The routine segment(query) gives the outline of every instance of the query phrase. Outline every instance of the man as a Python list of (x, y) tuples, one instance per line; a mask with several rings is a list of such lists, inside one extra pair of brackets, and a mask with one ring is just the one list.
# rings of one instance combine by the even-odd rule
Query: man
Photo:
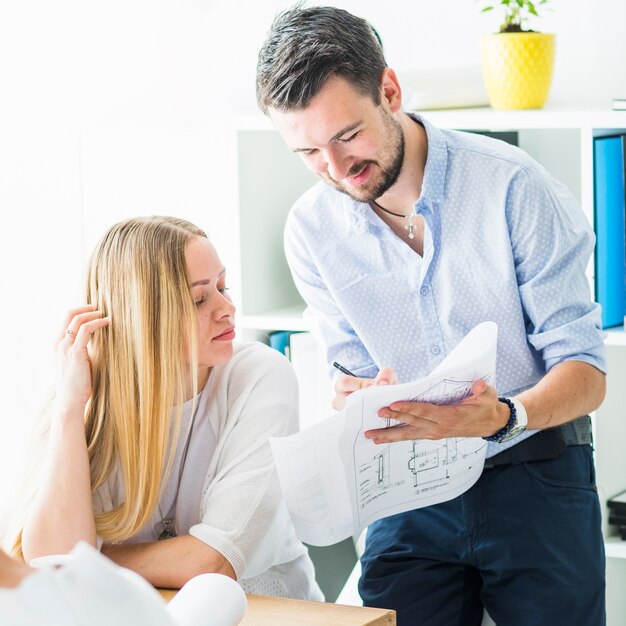
[(257, 70), (257, 99), (290, 147), (323, 181), (302, 196), (290, 212), (285, 231), (286, 254), (294, 277), (331, 362), (338, 361), (358, 376), (337, 379), (335, 405), (339, 409), (348, 394), (367, 384), (411, 380), (428, 374), (470, 329), (481, 321), (492, 320), (499, 324), (497, 390), (480, 381), (473, 386), (471, 397), (452, 407), (399, 402), (380, 411), (406, 425), (366, 433), (377, 444), (409, 439), (480, 436), (490, 440), (485, 469), (479, 481), (462, 496), (441, 504), (382, 519), (369, 527), (359, 588), (365, 605), (395, 608), (399, 625), (480, 625), (484, 605), (498, 625), (604, 624), (604, 556), (587, 413), (600, 406), (605, 392), (605, 355), (598, 306), (591, 302), (584, 270), (593, 246), (593, 235), (573, 196), (521, 150), (481, 136), (436, 129), (423, 118), (401, 111), (401, 87), (393, 70), (386, 65), (380, 45), (366, 21), (333, 7), (297, 8), (278, 15), (261, 50)]

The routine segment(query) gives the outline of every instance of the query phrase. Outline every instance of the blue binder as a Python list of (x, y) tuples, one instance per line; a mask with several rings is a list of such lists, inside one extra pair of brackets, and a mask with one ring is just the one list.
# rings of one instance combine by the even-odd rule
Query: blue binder
[(275, 331), (269, 334), (269, 346), (288, 356), (289, 335), (291, 334), (291, 331)]
[(623, 324), (626, 310), (625, 225), (626, 196), (625, 191), (625, 137), (621, 135), (610, 137), (599, 137), (594, 139), (594, 185), (596, 248), (595, 263), (595, 300), (602, 305), (602, 324), (604, 328)]

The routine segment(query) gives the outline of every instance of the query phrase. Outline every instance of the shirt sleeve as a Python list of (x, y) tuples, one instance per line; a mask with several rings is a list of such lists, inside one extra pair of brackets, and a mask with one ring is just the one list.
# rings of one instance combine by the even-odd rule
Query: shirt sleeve
[(586, 274), (586, 267), (593, 249), (594, 239), (592, 230), (577, 202), (563, 184), (553, 179), (545, 172), (523, 170), (512, 180), (507, 201), (507, 218), (520, 296), (525, 314), (528, 341), (543, 357), (547, 371), (560, 362), (571, 360), (586, 362), (602, 371), (606, 372), (606, 357), (599, 305), (591, 301), (589, 284)]
[(272, 559), (281, 558), (283, 563), (292, 560), (303, 551), (302, 545), (295, 541), (293, 554), (285, 553), (291, 528), (282, 497), (268, 438), (284, 436), (296, 432), (298, 399), (297, 384), (294, 372), (286, 358), (277, 351), (258, 345), (246, 355), (235, 355), (227, 380), (218, 381), (225, 388), (218, 392), (217, 411), (228, 411), (226, 425), (219, 446), (216, 473), (203, 496), (202, 522), (190, 528), (190, 534), (218, 550), (230, 563), (240, 579), (253, 559), (259, 563), (258, 552), (265, 551), (266, 557), (260, 568), (262, 572), (273, 565)]
[(284, 246), (286, 258), (295, 284), (300, 294), (306, 303), (305, 317), (312, 321), (312, 331), (320, 344), (324, 348), (331, 378), (335, 378), (339, 375), (331, 364), (336, 361), (344, 365), (360, 377), (367, 378), (375, 377), (379, 369), (348, 320), (343, 315), (315, 265), (313, 254), (293, 212), (288, 217), (284, 234)]

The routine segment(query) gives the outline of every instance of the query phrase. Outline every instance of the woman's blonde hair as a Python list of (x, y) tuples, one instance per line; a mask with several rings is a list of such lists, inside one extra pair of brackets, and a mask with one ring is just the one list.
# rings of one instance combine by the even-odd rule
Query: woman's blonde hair
[[(180, 426), (180, 409), (191, 384), (194, 398), (197, 393), (196, 315), (185, 263), (185, 248), (190, 239), (207, 235), (190, 222), (170, 217), (146, 217), (126, 220), (111, 227), (97, 245), (90, 260), (87, 278), (87, 301), (111, 319), (110, 325), (95, 334), (91, 342), (92, 364), (92, 396), (85, 409), (85, 429), (90, 465), (92, 490), (96, 491), (119, 465), (126, 498), (120, 506), (96, 516), (97, 534), (108, 542), (122, 541), (136, 534), (149, 519), (158, 503), (165, 476), (169, 470)], [(14, 544), (14, 552), (21, 553), (21, 531)], [(175, 406), (179, 409), (175, 414), (172, 428), (172, 413)]]

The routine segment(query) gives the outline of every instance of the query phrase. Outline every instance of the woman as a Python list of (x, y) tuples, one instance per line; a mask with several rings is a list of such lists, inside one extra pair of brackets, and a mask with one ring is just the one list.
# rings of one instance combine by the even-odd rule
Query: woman
[(45, 460), (15, 548), (27, 561), (39, 555), (68, 552), (79, 541), (102, 546), (102, 552), (119, 564), (137, 572), (155, 586), (178, 588), (198, 573), (217, 572), (236, 578), (247, 592), (308, 599), (322, 599), (306, 549), (297, 540), (282, 501), (267, 438), (288, 434), (296, 428), (297, 384), (288, 362), (277, 352), (257, 343), (233, 346), (235, 309), (227, 294), (225, 271), (214, 248), (201, 230), (186, 221), (165, 217), (129, 219), (112, 227), (97, 246), (89, 265), (86, 306), (70, 311), (58, 340), (59, 380), (45, 435)]

